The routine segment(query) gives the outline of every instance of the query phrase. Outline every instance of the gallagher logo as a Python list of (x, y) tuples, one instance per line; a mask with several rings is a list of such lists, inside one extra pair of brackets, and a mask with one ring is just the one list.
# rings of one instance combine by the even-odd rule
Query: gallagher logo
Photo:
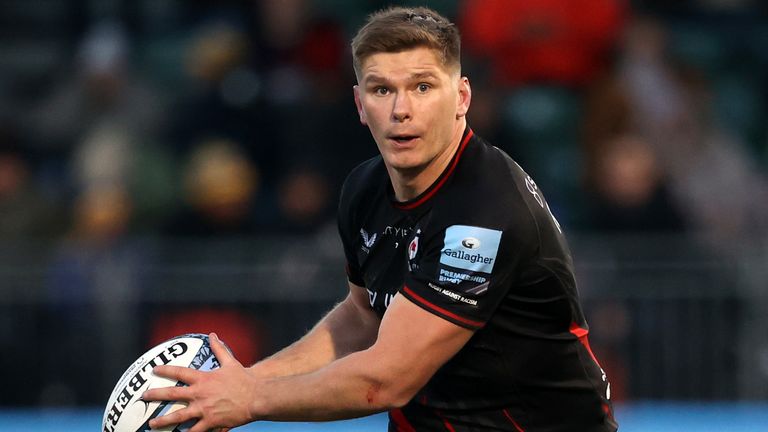
[(477, 249), (480, 247), (481, 243), (479, 239), (472, 237), (467, 237), (461, 241), (461, 245), (466, 248), (472, 250)]
[(440, 264), (451, 268), (452, 271), (461, 270), (477, 273), (491, 274), (495, 263), (501, 239), (502, 231), (481, 227), (461, 225), (454, 225), (446, 228), (440, 259)]

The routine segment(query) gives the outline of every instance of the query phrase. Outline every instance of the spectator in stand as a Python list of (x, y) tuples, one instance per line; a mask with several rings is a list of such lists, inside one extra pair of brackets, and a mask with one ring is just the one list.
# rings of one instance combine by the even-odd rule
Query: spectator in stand
[(55, 198), (70, 201), (73, 195), (78, 195), (91, 188), (104, 186), (108, 183), (115, 187), (131, 187), (134, 164), (137, 154), (156, 144), (165, 120), (163, 96), (141, 79), (132, 69), (129, 39), (122, 26), (115, 22), (99, 22), (87, 33), (79, 48), (75, 64), (76, 69), (74, 75), (66, 75), (53, 91), (26, 119), (31, 142), (41, 160), (37, 173)]
[(617, 137), (628, 134), (642, 138), (656, 155), (674, 205), (681, 213), (686, 225), (713, 238), (716, 242), (748, 233), (765, 232), (768, 225), (768, 183), (747, 154), (744, 144), (719, 127), (712, 111), (712, 100), (708, 83), (696, 70), (680, 67), (669, 57), (665, 30), (661, 23), (650, 17), (635, 17), (625, 36), (622, 54), (610, 75), (596, 84), (588, 96), (584, 132), (588, 176), (599, 171), (600, 155)]
[[(47, 336), (39, 343), (47, 349), (41, 373), (46, 387), (41, 390), (40, 403), (46, 405), (94, 404), (99, 402), (99, 395), (110, 391), (107, 386), (122, 370), (121, 362), (129, 362), (140, 348), (138, 327), (126, 328), (124, 324), (136, 318), (141, 294), (140, 270), (147, 259), (147, 249), (138, 241), (127, 236), (132, 216), (131, 198), (124, 187), (114, 184), (104, 184), (82, 191), (74, 202), (71, 230), (55, 251), (46, 274), (45, 286), (47, 297), (46, 319), (41, 333)], [(97, 381), (106, 387), (93, 394), (93, 362), (104, 364)], [(72, 339), (59, 337), (63, 335), (76, 335), (83, 345), (76, 350), (72, 350)], [(104, 362), (103, 359), (120, 359), (120, 362)], [(119, 333), (120, 340), (111, 336)]]
[[(258, 89), (257, 79), (249, 67), (249, 42), (245, 33), (235, 25), (224, 21), (216, 21), (202, 25), (194, 34), (192, 42), (187, 48), (184, 66), (185, 77), (189, 82), (187, 93), (178, 100), (176, 114), (171, 125), (172, 139), (179, 152), (183, 154), (196, 145), (198, 140), (207, 136), (225, 136), (230, 139), (248, 142), (255, 132), (249, 131), (246, 119), (253, 116), (252, 105)], [(240, 79), (253, 82), (252, 88), (245, 90), (240, 87)]]
[(235, 236), (253, 234), (257, 231), (254, 216), (254, 207), (260, 184), (259, 171), (246, 156), (240, 147), (232, 142), (220, 139), (204, 141), (191, 153), (183, 174), (183, 201), (178, 211), (170, 220), (165, 232), (175, 237), (212, 238), (230, 238)]
[(538, 1), (518, 0), (463, 0), (459, 9), (466, 53), (470, 57), (488, 62), (492, 71), (491, 79), (497, 84), (510, 87), (532, 82), (545, 82), (573, 86), (584, 85), (596, 76), (605, 65), (620, 33), (627, 8), (626, 0), (542, 0)]
[(140, 137), (137, 141), (144, 141), (144, 137), (154, 136), (163, 125), (163, 102), (160, 93), (146, 85), (132, 70), (130, 62), (130, 47), (128, 37), (121, 26), (114, 22), (102, 22), (95, 25), (82, 41), (76, 59), (74, 75), (67, 75), (50, 96), (44, 100), (29, 118), (30, 129), (39, 146), (47, 150), (70, 149), (92, 130), (97, 129), (105, 124), (113, 125)]
[(280, 213), (280, 220), (278, 226), (287, 232), (311, 234), (324, 226), (328, 225), (333, 221), (334, 211), (330, 198), (331, 188), (327, 177), (310, 168), (296, 167), (282, 179), (279, 189), (278, 200), (278, 205)]
[(19, 240), (31, 238), (38, 239), (60, 234), (64, 224), (57, 216), (57, 206), (45, 197), (38, 187), (34, 178), (33, 168), (26, 153), (23, 149), (20, 136), (10, 124), (0, 124), (0, 239), (7, 240)]
[(588, 212), (584, 221), (584, 227), (603, 232), (620, 233), (679, 232), (684, 231), (684, 223), (682, 217), (672, 203), (655, 154), (648, 144), (640, 137), (628, 135), (620, 135), (606, 143), (593, 167), (592, 182), (589, 186)]
[[(459, 3), (458, 15), (463, 36), (463, 50), (470, 76), (476, 76), (473, 87), (473, 111), (469, 115), (475, 127), (482, 128), (490, 140), (505, 143), (503, 149), (513, 155), (544, 185), (558, 185), (550, 191), (550, 202), (558, 216), (568, 225), (581, 210), (579, 202), (570, 202), (574, 192), (557, 193), (578, 182), (578, 174), (561, 166), (577, 158), (575, 137), (580, 109), (572, 107), (581, 96), (580, 91), (596, 77), (603, 73), (618, 43), (629, 4), (624, 0), (543, 0), (539, 1), (517, 0), (464, 0)], [(527, 126), (519, 112), (534, 121)], [(517, 102), (530, 97), (526, 103)]]

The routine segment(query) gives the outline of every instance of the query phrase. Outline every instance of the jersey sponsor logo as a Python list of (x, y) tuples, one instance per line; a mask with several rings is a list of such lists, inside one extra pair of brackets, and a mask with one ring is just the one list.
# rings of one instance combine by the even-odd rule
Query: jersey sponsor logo
[(375, 243), (377, 238), (377, 234), (375, 232), (371, 237), (367, 231), (361, 228), (360, 233), (362, 237), (363, 243), (362, 250), (367, 253), (369, 253), (371, 248)]
[(440, 257), (440, 265), (449, 266), (459, 270), (464, 270), (475, 273), (484, 273), (491, 274), (496, 260), (502, 232), (486, 228), (462, 225), (454, 225), (447, 228), (445, 232), (444, 245)]
[(480, 240), (477, 239), (473, 237), (469, 237), (464, 239), (461, 241), (462, 246), (468, 249), (477, 249), (481, 246)]

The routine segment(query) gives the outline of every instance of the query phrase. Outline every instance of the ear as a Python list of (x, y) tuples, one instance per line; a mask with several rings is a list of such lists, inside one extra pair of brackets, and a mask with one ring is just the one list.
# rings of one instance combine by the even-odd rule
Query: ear
[(471, 87), (468, 78), (463, 76), (459, 78), (458, 90), (459, 94), (458, 100), (457, 111), (456, 115), (457, 119), (466, 116), (471, 102)]
[(359, 85), (353, 86), (354, 98), (355, 103), (358, 113), (361, 124), (367, 126), (367, 121), (366, 116), (361, 103)]

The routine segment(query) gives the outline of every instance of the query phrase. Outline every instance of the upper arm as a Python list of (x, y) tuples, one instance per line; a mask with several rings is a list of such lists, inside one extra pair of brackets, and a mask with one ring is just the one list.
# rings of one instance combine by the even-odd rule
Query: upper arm
[(361, 318), (367, 321), (372, 320), (379, 321), (378, 317), (372, 308), (370, 307), (368, 295), (366, 289), (352, 282), (348, 282), (349, 288), (349, 294), (345, 301), (349, 302), (356, 310), (358, 314), (360, 314)]
[(369, 306), (367, 293), (365, 289), (349, 281), (349, 292), (347, 296), (334, 310), (327, 318), (327, 325), (332, 336), (334, 348), (337, 358), (341, 357), (355, 351), (361, 351), (371, 346), (375, 341), (379, 328), (380, 320), (376, 314)]
[(382, 381), (385, 391), (391, 392), (388, 396), (393, 399), (398, 406), (406, 403), (424, 386), (440, 367), (456, 354), (474, 334), (472, 330), (459, 326), (425, 310), (402, 295), (396, 295), (383, 317), (376, 342), (368, 351), (382, 375)]

